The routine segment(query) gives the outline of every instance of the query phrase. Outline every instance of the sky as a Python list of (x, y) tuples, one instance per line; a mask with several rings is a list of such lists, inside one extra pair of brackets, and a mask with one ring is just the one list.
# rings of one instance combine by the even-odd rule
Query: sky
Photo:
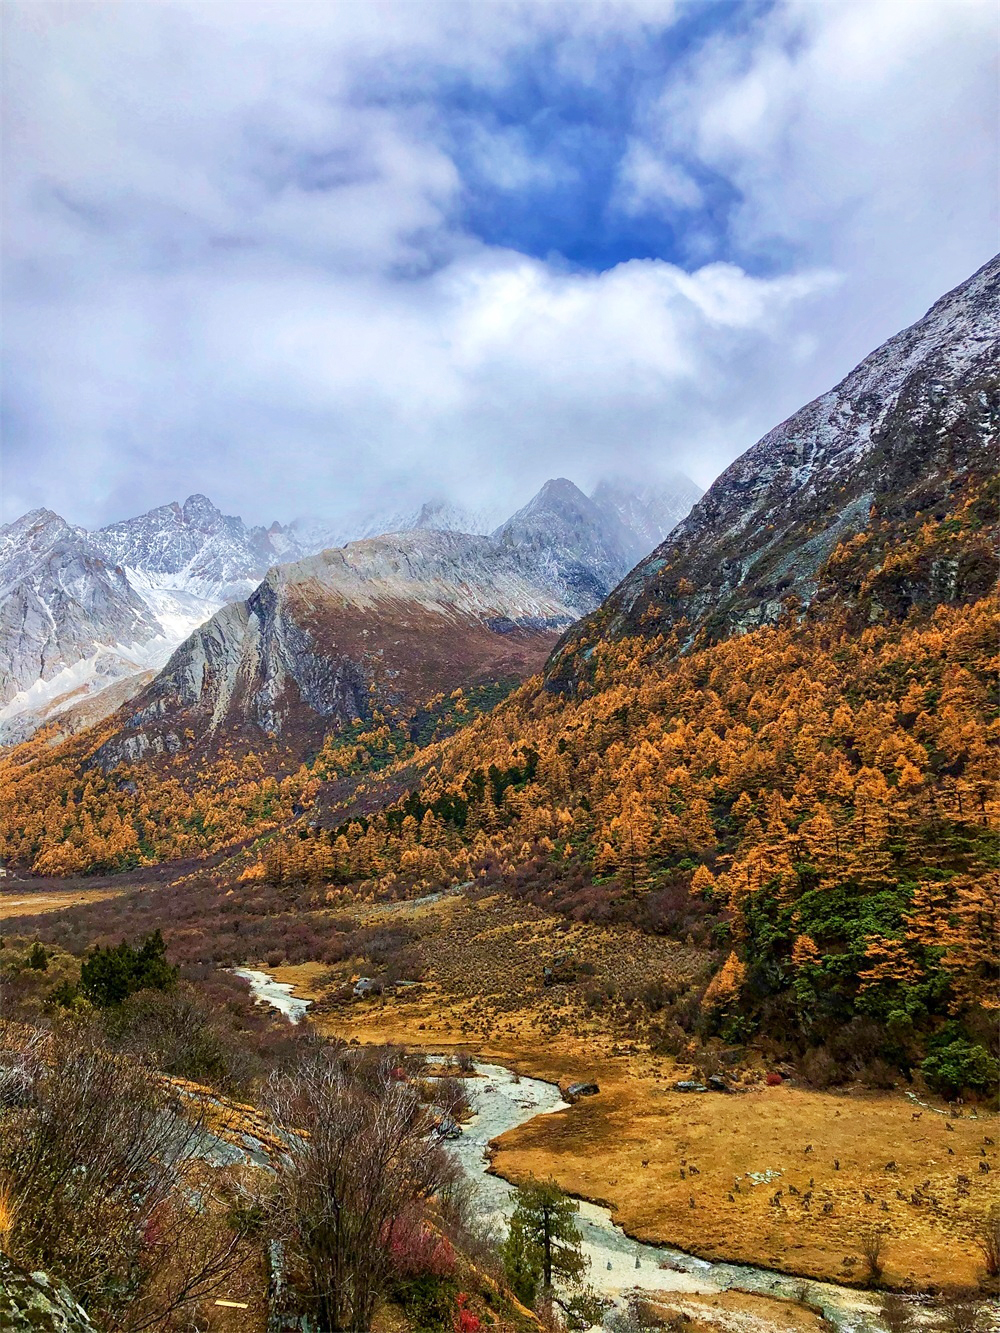
[(998, 211), (998, 9), (992, 0), (384, 0), (268, 5), (226, 0), (54, 4), (4, 3), (2, 519), (42, 505), (90, 528), (199, 491), (251, 522), (394, 509), (440, 495), (471, 506), (514, 509), (549, 476), (568, 475), (587, 488), (608, 472), (650, 480), (680, 469), (705, 487), (727, 464), (1000, 250)]

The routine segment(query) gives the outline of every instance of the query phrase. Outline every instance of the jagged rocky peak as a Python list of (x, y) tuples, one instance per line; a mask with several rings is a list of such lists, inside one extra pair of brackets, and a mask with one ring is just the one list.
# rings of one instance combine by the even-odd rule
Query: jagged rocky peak
[(634, 537), (614, 514), (600, 508), (567, 478), (555, 478), (546, 482), (532, 499), (494, 532), (493, 539), (505, 547), (519, 549), (545, 573), (572, 603), (584, 610), (594, 609), (633, 564)]
[(95, 652), (104, 643), (141, 643), (156, 633), (157, 624), (143, 600), (132, 590), (122, 569), (107, 559), (82, 528), (74, 527), (52, 511), (39, 509), (0, 529), (0, 712), (22, 693), (37, 683), (53, 680), (68, 667)]
[(0, 591), (17, 580), (23, 572), (34, 565), (40, 557), (50, 552), (58, 545), (68, 543), (87, 543), (86, 530), (71, 525), (59, 515), (48, 509), (40, 508), (28, 512), (17, 520), (0, 528)]
[(110, 525), (94, 534), (95, 539), (116, 563), (172, 585), (194, 589), (203, 594), (210, 592), (223, 599), (247, 594), (263, 574), (274, 554), (261, 548), (262, 531), (250, 530), (240, 517), (224, 515), (205, 495), (193, 494), (182, 505), (175, 502), (154, 508), (145, 514)]
[[(926, 316), (876, 349), (836, 386), (771, 431), (726, 470), (667, 539), (629, 575), (596, 616), (573, 627), (553, 656), (548, 675), (553, 688), (572, 681), (583, 666), (576, 652), (583, 637), (658, 634), (682, 623), (689, 638), (702, 630), (715, 639), (776, 620), (791, 597), (799, 607), (810, 605), (818, 590), (820, 572), (832, 550), (844, 538), (864, 530), (875, 515), (880, 522), (909, 522), (918, 514), (941, 514), (961, 489), (994, 475), (1000, 432), (1000, 259), (999, 255), (933, 306)], [(936, 599), (935, 574), (928, 569), (898, 590), (898, 607)], [(990, 569), (954, 570), (952, 597), (974, 596)]]

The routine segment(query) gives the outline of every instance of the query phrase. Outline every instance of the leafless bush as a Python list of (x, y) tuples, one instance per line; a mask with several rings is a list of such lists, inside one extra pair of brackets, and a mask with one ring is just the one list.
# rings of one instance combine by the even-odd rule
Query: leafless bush
[(455, 1247), (474, 1262), (479, 1270), (487, 1273), (498, 1282), (503, 1281), (504, 1270), (501, 1254), (502, 1237), (498, 1225), (492, 1218), (485, 1220), (480, 1216), (477, 1187), (470, 1181), (454, 1157), (445, 1157), (435, 1200), (435, 1206), (443, 1232)]
[(994, 1204), (979, 1224), (974, 1235), (974, 1241), (983, 1257), (986, 1277), (993, 1278), (1000, 1276), (1000, 1204)]
[(42, 1066), (41, 1060), (42, 1036), (38, 1033), (32, 1033), (19, 1048), (0, 1051), (0, 1113), (15, 1108), (24, 1108), (31, 1105), (35, 1084)]
[(957, 1291), (945, 1295), (937, 1302), (932, 1327), (942, 1333), (985, 1333), (994, 1326), (988, 1303), (977, 1293), (969, 1291)]
[(887, 1293), (881, 1297), (880, 1308), (881, 1323), (888, 1333), (909, 1333), (915, 1326), (915, 1318), (913, 1306), (897, 1293)]
[(87, 1308), (126, 1329), (140, 1330), (205, 1296), (242, 1261), (240, 1228), (215, 1227), (209, 1237), (203, 1218), (206, 1212), (187, 1205), (182, 1186), (201, 1134), (198, 1112), (181, 1108), (139, 1062), (78, 1039), (56, 1039), (46, 1048), (45, 1060), (28, 1065), (31, 1082), (26, 1104), (0, 1112), (0, 1180), (9, 1198), (12, 1221), (6, 1243), (14, 1259), (64, 1279)]
[(886, 1247), (886, 1233), (884, 1229), (877, 1227), (871, 1227), (862, 1232), (859, 1241), (861, 1251), (865, 1262), (868, 1281), (874, 1283), (880, 1279), (884, 1270), (884, 1262)]
[(468, 1113), (471, 1110), (463, 1080), (457, 1078), (448, 1077), (437, 1080), (434, 1095), (434, 1101), (442, 1110), (446, 1114), (457, 1120)]
[(376, 1079), (368, 1069), (363, 1080), (355, 1070), (320, 1055), (292, 1074), (272, 1078), (267, 1100), (278, 1122), (284, 1126), (290, 1145), (276, 1188), (278, 1226), (300, 1280), (306, 1310), (324, 1330), (369, 1329), (376, 1302), (392, 1279), (392, 1250), (387, 1242), (396, 1221), (409, 1215), (435, 1192), (442, 1179), (445, 1155), (428, 1135), (428, 1114), (407, 1082), (394, 1078), (392, 1057), (381, 1062)]

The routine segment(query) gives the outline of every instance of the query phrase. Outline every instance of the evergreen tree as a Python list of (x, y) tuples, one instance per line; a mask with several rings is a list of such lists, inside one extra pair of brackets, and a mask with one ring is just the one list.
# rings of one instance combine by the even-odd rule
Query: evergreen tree
[(577, 1281), (589, 1263), (581, 1253), (582, 1236), (574, 1220), (580, 1205), (560, 1190), (554, 1181), (531, 1181), (519, 1188), (511, 1225), (510, 1245), (515, 1234), (514, 1250), (519, 1256), (523, 1271), (540, 1273), (544, 1291), (549, 1293), (556, 1278), (566, 1281)]
[(96, 1007), (105, 1008), (119, 1004), (134, 992), (145, 989), (167, 989), (175, 983), (178, 969), (165, 960), (165, 943), (158, 929), (143, 940), (138, 950), (123, 940), (117, 947), (95, 948), (81, 967), (80, 990)]
[(507, 1280), (512, 1292), (523, 1305), (532, 1307), (536, 1300), (541, 1273), (540, 1259), (536, 1248), (529, 1237), (522, 1218), (516, 1212), (511, 1221), (508, 1234), (502, 1250), (502, 1257)]
[(48, 964), (48, 956), (44, 948), (40, 942), (36, 941), (28, 955), (27, 960), (27, 966), (32, 969), (42, 971), (47, 970)]

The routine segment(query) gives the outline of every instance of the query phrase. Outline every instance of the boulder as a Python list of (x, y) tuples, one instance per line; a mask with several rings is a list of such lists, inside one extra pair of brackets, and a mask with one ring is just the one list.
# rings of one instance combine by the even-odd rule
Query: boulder
[(567, 1087), (566, 1091), (566, 1095), (569, 1099), (573, 1100), (580, 1097), (596, 1095), (599, 1091), (599, 1085), (595, 1082), (574, 1082)]
[(674, 1084), (674, 1089), (681, 1092), (688, 1093), (703, 1093), (709, 1091), (706, 1085), (693, 1080), (680, 1080)]
[(462, 1137), (462, 1130), (459, 1124), (449, 1115), (444, 1115), (435, 1127), (435, 1132), (438, 1138), (445, 1140), (455, 1140)]
[(0, 1328), (15, 1333), (97, 1333), (97, 1327), (63, 1284), (40, 1272), (28, 1274), (0, 1252)]

